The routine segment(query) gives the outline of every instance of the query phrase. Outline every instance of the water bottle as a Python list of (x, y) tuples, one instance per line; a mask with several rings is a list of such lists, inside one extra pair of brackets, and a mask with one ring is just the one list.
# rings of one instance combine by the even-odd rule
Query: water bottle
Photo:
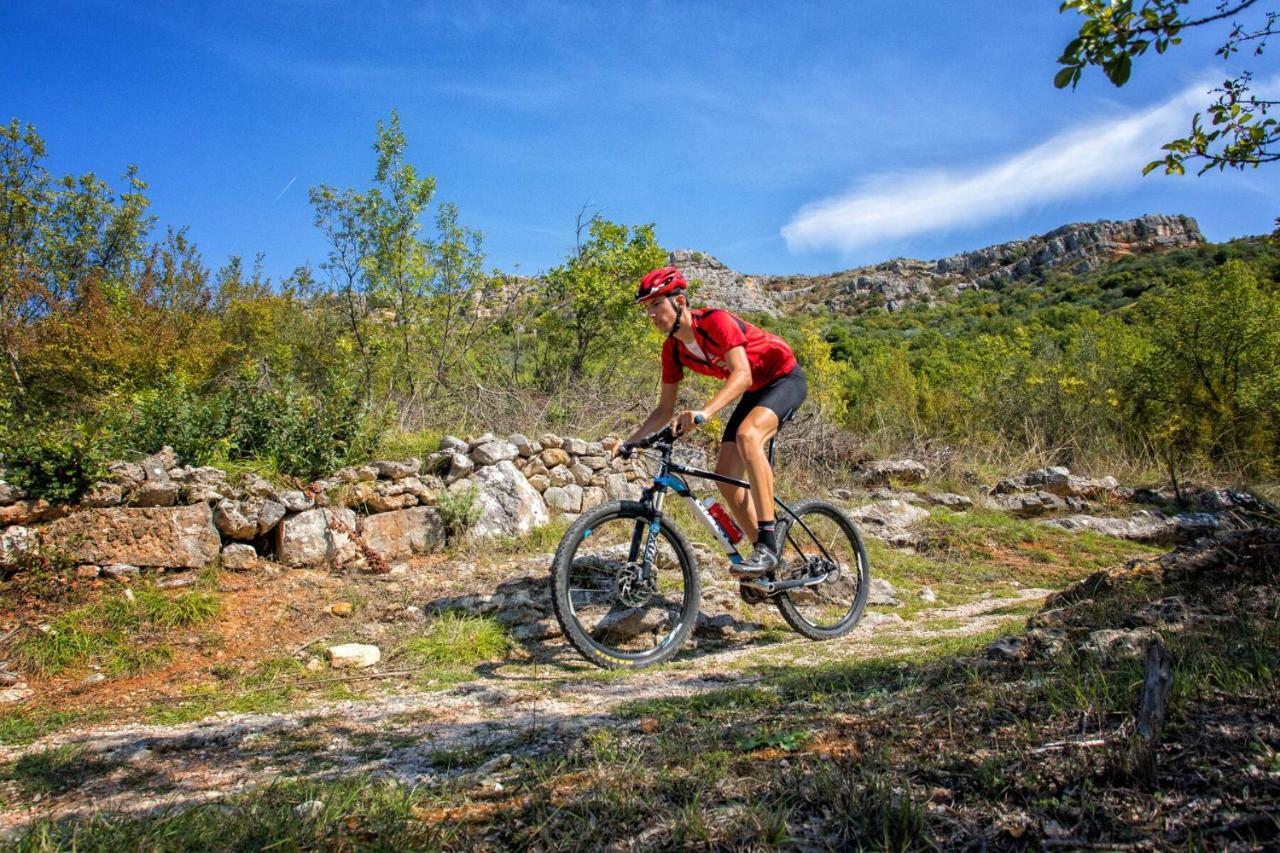
[(743, 533), (727, 511), (710, 496), (702, 500), (702, 505), (719, 527), (731, 544), (737, 544), (743, 537)]

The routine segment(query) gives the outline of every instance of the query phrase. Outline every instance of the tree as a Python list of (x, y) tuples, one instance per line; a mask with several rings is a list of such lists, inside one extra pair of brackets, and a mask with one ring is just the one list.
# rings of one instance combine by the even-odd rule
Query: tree
[[(1197, 16), (1186, 9), (1194, 0), (1142, 0), (1140, 5), (1131, 0), (1064, 0), (1059, 12), (1074, 11), (1084, 18), (1076, 38), (1067, 44), (1058, 62), (1062, 67), (1053, 80), (1056, 88), (1076, 87), (1086, 67), (1097, 66), (1115, 86), (1123, 86), (1130, 78), (1133, 61), (1153, 47), (1158, 55), (1181, 43), (1181, 33), (1189, 29), (1221, 24), (1248, 10), (1262, 15), (1246, 25), (1232, 20), (1230, 33), (1215, 54), (1227, 60), (1245, 48), (1255, 56), (1263, 55), (1269, 37), (1280, 28), (1280, 11), (1258, 9), (1258, 0), (1219, 0), (1213, 10)], [(1200, 173), (1213, 169), (1256, 167), (1280, 159), (1280, 123), (1266, 114), (1280, 102), (1260, 97), (1251, 90), (1252, 72), (1246, 68), (1211, 92), (1217, 99), (1192, 117), (1191, 132), (1162, 146), (1168, 154), (1145, 165), (1144, 174), (1163, 166), (1166, 174), (1184, 174), (1187, 161), (1203, 160)]]
[(552, 385), (566, 372), (571, 379), (582, 378), (590, 364), (610, 353), (625, 352), (639, 341), (648, 328), (634, 304), (636, 282), (649, 270), (666, 262), (667, 254), (657, 243), (653, 224), (629, 227), (608, 221), (597, 214), (584, 223), (581, 213), (577, 225), (577, 243), (569, 260), (547, 273), (545, 290), (548, 307), (538, 323), (548, 369), (542, 379)]
[(22, 366), (21, 343), (33, 324), (53, 314), (73, 312), (100, 297), (109, 305), (121, 305), (129, 291), (130, 283), (147, 253), (145, 237), (150, 227), (144, 183), (132, 165), (124, 175), (128, 188), (117, 199), (105, 182), (90, 173), (77, 177), (69, 174), (56, 179), (43, 168), (46, 146), (34, 127), (14, 119), (6, 126), (0, 126), (0, 345), (5, 353), (7, 381), (21, 398), (29, 385)]
[(1139, 362), (1134, 395), (1139, 419), (1168, 464), (1176, 486), (1176, 470), (1190, 460), (1224, 462), (1238, 470), (1261, 476), (1270, 474), (1280, 457), (1280, 296), (1263, 286), (1250, 268), (1238, 260), (1233, 260), (1189, 285), (1151, 300), (1146, 328), (1146, 352)]
[(407, 140), (394, 110), (388, 123), (378, 122), (375, 144), (376, 166), (372, 187), (363, 192), (320, 185), (310, 191), (316, 222), (330, 242), (330, 255), (322, 267), (339, 299), (362, 366), (364, 393), (370, 402), (399, 402), (402, 416), (418, 412), (452, 388), (457, 372), (493, 317), (482, 310), (489, 279), (484, 272), (481, 234), (460, 224), (456, 207), (448, 202), (437, 207), (435, 240), (421, 235), (422, 219), (435, 194), (435, 178), (421, 175), (406, 158)]

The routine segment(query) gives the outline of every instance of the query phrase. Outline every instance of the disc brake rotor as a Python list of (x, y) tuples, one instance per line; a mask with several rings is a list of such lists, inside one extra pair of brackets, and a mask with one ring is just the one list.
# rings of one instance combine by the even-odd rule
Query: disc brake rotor
[(652, 596), (657, 592), (656, 577), (652, 572), (648, 579), (640, 579), (640, 565), (633, 562), (627, 562), (615, 575), (614, 590), (616, 599), (626, 606), (636, 608), (644, 607)]

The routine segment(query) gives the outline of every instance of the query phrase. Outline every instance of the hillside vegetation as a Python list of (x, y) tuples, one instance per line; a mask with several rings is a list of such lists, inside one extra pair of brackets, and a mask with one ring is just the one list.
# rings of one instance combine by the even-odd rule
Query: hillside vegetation
[[(149, 453), (168, 443), (188, 462), (250, 468), (269, 475), (308, 478), (372, 454), (431, 451), (441, 430), (553, 428), (584, 435), (631, 427), (656, 397), (658, 336), (630, 304), (636, 277), (667, 259), (653, 225), (625, 225), (585, 216), (563, 263), (532, 280), (485, 269), (482, 239), (407, 158), (408, 144), (394, 115), (376, 131), (372, 182), (366, 188), (313, 187), (315, 219), (331, 250), (319, 267), (302, 266), (282, 281), (267, 280), (259, 262), (233, 258), (214, 270), (182, 228), (157, 233), (140, 172), (130, 167), (119, 190), (94, 175), (51, 176), (43, 167), (44, 144), (34, 128), (15, 121), (0, 130), (0, 449), (8, 481), (36, 496), (72, 499), (101, 475), (103, 459)], [(1092, 272), (967, 291), (930, 305), (836, 315), (815, 311), (753, 318), (790, 338), (811, 378), (806, 418), (792, 430), (793, 460), (831, 462), (833, 429), (855, 435), (879, 453), (950, 446), (973, 466), (1030, 456), (1038, 462), (1134, 470), (1175, 479), (1211, 475), (1264, 484), (1274, 478), (1280, 459), (1280, 252), (1258, 239), (1122, 260)], [(686, 392), (693, 403), (709, 390), (695, 382)]]

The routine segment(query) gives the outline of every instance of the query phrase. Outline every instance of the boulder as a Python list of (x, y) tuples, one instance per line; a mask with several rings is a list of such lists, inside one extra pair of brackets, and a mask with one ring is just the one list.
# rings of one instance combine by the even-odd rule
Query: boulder
[(333, 668), (366, 668), (376, 665), (381, 659), (380, 649), (375, 645), (370, 645), (354, 643), (348, 643), (330, 647), (327, 651)]
[(901, 600), (897, 598), (898, 592), (894, 586), (884, 578), (872, 578), (869, 586), (867, 604), (896, 607), (903, 605)]
[(589, 509), (604, 503), (608, 500), (608, 496), (606, 492), (603, 488), (595, 486), (588, 486), (583, 488), (581, 504), (581, 511), (585, 512)]
[(126, 488), (134, 488), (146, 479), (146, 474), (141, 465), (120, 461), (108, 463), (108, 471), (111, 480)]
[(25, 497), (25, 493), (21, 489), (0, 479), (0, 506), (6, 506)]
[(549, 471), (548, 475), (551, 485), (557, 487), (564, 487), (574, 483), (575, 479), (570, 469), (565, 466), (557, 466)]
[(16, 525), (7, 528), (0, 532), (0, 567), (10, 567), (16, 564), (24, 555), (36, 552), (39, 547), (39, 539), (34, 529), (24, 526)]
[(1148, 644), (1159, 637), (1158, 632), (1148, 627), (1129, 630), (1121, 629), (1105, 629), (1092, 632), (1081, 647), (1081, 651), (1098, 661), (1119, 660), (1141, 660), (1145, 655)]
[[(343, 508), (328, 509), (318, 508), (287, 517), (276, 526), (276, 552), (278, 560), (288, 566), (295, 567), (330, 561), (340, 565), (354, 560), (358, 553), (357, 547), (345, 530), (355, 531), (356, 527), (356, 516), (351, 510)], [(336, 520), (343, 529), (335, 530), (330, 527), (330, 520)]]
[(132, 494), (130, 502), (133, 506), (142, 507), (168, 507), (176, 505), (181, 485), (171, 480), (154, 480), (149, 478), (146, 482), (142, 483)]
[(1028, 518), (1045, 514), (1049, 512), (1059, 512), (1068, 510), (1068, 504), (1064, 499), (1052, 493), (1043, 490), (1032, 493), (1015, 493), (994, 498), (991, 502), (994, 507), (1019, 517)]
[(554, 433), (547, 432), (542, 434), (538, 440), (544, 449), (551, 448), (560, 448), (563, 443), (563, 439)]
[(544, 465), (550, 470), (571, 464), (571, 459), (569, 454), (556, 446), (542, 450), (541, 457)]
[(416, 507), (380, 513), (363, 519), (360, 523), (359, 531), (365, 545), (385, 559), (392, 560), (403, 558), (415, 554), (425, 554), (436, 550), (444, 544), (444, 533), (439, 511), (430, 507)]
[(539, 492), (545, 492), (550, 486), (550, 480), (548, 476), (544, 474), (534, 474), (527, 478), (530, 485)]
[(492, 441), (478, 446), (472, 451), (471, 458), (476, 464), (486, 466), (495, 464), (501, 461), (512, 460), (520, 455), (517, 448), (514, 444), (504, 441)]
[(464, 453), (468, 453), (470, 449), (469, 443), (460, 438), (450, 435), (445, 435), (440, 442), (440, 447), (441, 451), (446, 451)]
[(308, 495), (301, 491), (292, 490), (286, 491), (280, 493), (280, 501), (288, 512), (302, 512), (312, 508), (315, 502)]
[(119, 484), (110, 482), (97, 482), (81, 497), (81, 505), (88, 508), (107, 508), (121, 505), (124, 501), (123, 489)]
[(45, 542), (79, 562), (103, 565), (118, 563), (173, 568), (200, 568), (209, 564), (220, 552), (221, 540), (213, 522), (213, 512), (206, 503), (172, 508), (118, 508), (82, 511), (52, 523), (44, 531)]
[(583, 492), (582, 487), (575, 484), (570, 484), (565, 486), (552, 486), (545, 491), (542, 496), (548, 508), (558, 513), (577, 513), (581, 511)]
[(486, 432), (481, 435), (468, 440), (468, 450), (474, 450), (480, 446), (497, 440), (496, 434), (490, 432)]
[(914, 460), (906, 459), (902, 460), (882, 460), (867, 462), (862, 467), (862, 474), (864, 482), (869, 485), (880, 484), (888, 484), (893, 481), (902, 484), (916, 483), (928, 477), (928, 468), (923, 464)]
[(593, 470), (589, 467), (580, 463), (576, 463), (570, 468), (570, 472), (573, 476), (575, 483), (580, 486), (584, 486), (589, 485), (593, 476)]
[(475, 469), (475, 465), (469, 457), (460, 453), (455, 453), (452, 458), (451, 465), (445, 480), (446, 483), (451, 485), (456, 482), (463, 479), (468, 478)]
[(100, 572), (101, 576), (120, 581), (126, 581), (140, 576), (141, 570), (136, 566), (118, 563), (100, 567)]
[(952, 493), (928, 493), (924, 497), (927, 502), (933, 505), (943, 506), (955, 510), (966, 510), (972, 507), (973, 503), (972, 499), (966, 496)]
[(421, 460), (415, 457), (403, 461), (383, 460), (374, 461), (372, 465), (377, 471), (378, 475), (384, 478), (394, 480), (400, 480), (416, 474), (421, 470), (422, 464)]
[(376, 491), (366, 497), (364, 505), (368, 512), (378, 514), (396, 511), (415, 506), (419, 502), (415, 496), (406, 492), (388, 495)]
[(9, 506), (0, 506), (0, 526), (4, 526), (16, 524), (25, 525), (44, 520), (56, 514), (56, 509), (47, 501), (42, 499), (28, 500), (19, 500)]
[(632, 485), (624, 474), (617, 473), (606, 476), (605, 492), (611, 500), (624, 500), (635, 499), (639, 490)]
[(886, 500), (850, 510), (849, 514), (854, 520), (884, 527), (904, 527), (927, 520), (930, 516), (928, 511), (900, 500)]
[(143, 471), (145, 480), (149, 482), (167, 482), (171, 479), (168, 474), (168, 469), (175, 466), (170, 463), (170, 459), (159, 454), (145, 457), (139, 464)]
[(223, 568), (235, 571), (249, 570), (257, 565), (259, 557), (252, 545), (238, 543), (234, 543), (223, 547), (221, 554), (221, 564)]
[(509, 436), (508, 441), (514, 446), (521, 457), (529, 458), (542, 449), (540, 443), (535, 443), (522, 434), (517, 433)]
[(881, 501), (850, 510), (849, 514), (855, 521), (863, 524), (865, 532), (895, 547), (910, 547), (919, 543), (920, 535), (909, 528), (930, 518), (928, 511), (901, 500), (894, 499)]
[(587, 454), (587, 441), (577, 438), (565, 438), (562, 448), (572, 456), (581, 456)]
[(272, 500), (265, 500), (257, 513), (257, 535), (264, 535), (274, 528), (286, 515), (286, 508), (283, 503)]
[(599, 471), (603, 469), (607, 466), (608, 460), (606, 457), (597, 455), (595, 456), (588, 455), (580, 458), (579, 462), (594, 471)]
[(258, 533), (257, 509), (247, 503), (228, 500), (221, 500), (213, 510), (213, 521), (219, 532), (226, 538), (245, 541), (253, 539)]
[(469, 533), (474, 538), (482, 539), (504, 536), (522, 535), (534, 528), (544, 525), (550, 520), (546, 505), (542, 498), (510, 461), (504, 461), (479, 469), (471, 479), (480, 488), (477, 499), (481, 508), (480, 517)]

